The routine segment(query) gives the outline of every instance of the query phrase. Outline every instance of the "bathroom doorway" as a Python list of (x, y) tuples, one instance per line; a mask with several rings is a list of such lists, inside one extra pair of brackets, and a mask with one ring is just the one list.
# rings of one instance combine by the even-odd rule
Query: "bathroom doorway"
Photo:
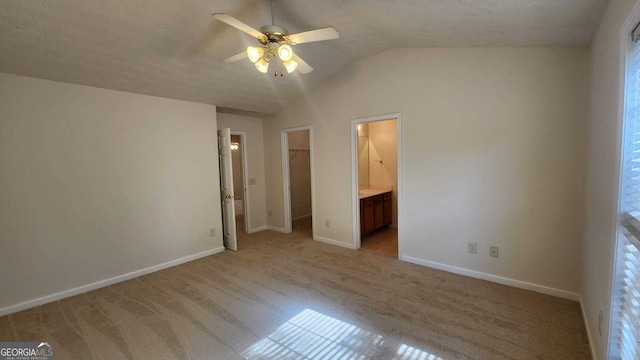
[(231, 130), (231, 149), (232, 167), (234, 191), (235, 214), (237, 234), (249, 234), (249, 210), (248, 188), (246, 174), (248, 174), (246, 156), (246, 132), (242, 131), (235, 131)]
[(312, 145), (312, 131), (310, 126), (282, 130), (283, 170), (283, 184), (285, 219), (285, 232), (288, 233), (293, 231), (313, 237), (313, 186)]
[(352, 120), (352, 179), (354, 226), (353, 236), (354, 248), (398, 259), (402, 256), (400, 225), (402, 216), (400, 203), (401, 195), (400, 172), (401, 166), (400, 121), (400, 113)]

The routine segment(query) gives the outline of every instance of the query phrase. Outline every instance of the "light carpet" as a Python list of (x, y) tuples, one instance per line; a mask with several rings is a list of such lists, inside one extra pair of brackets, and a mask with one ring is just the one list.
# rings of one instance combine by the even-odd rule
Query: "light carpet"
[(350, 250), (310, 240), (308, 229), (285, 235), (268, 231), (240, 236), (238, 253), (228, 251), (128, 281), (0, 318), (0, 341), (47, 341), (54, 346), (55, 359), (430, 359), (591, 359), (579, 303), (422, 267), (366, 252)]

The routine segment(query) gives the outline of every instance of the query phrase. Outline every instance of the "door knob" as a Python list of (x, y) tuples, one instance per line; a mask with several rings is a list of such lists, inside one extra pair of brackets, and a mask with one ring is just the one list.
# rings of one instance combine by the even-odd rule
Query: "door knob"
[(226, 195), (225, 198), (230, 199), (234, 196), (231, 195)]

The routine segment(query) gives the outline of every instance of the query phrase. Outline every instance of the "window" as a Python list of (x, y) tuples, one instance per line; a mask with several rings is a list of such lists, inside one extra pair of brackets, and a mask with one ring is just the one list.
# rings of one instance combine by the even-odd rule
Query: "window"
[(640, 56), (640, 27), (636, 27), (630, 36), (628, 54), (625, 96), (625, 103), (622, 158), (622, 168), (620, 194), (618, 237), (616, 253), (616, 272), (614, 282), (614, 304), (612, 318), (612, 334), (610, 348), (611, 359), (634, 360), (640, 358), (640, 239)]

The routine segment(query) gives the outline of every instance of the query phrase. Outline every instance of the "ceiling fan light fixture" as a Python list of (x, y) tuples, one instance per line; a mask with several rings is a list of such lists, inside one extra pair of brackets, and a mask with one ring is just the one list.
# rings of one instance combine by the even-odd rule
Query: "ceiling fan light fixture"
[(290, 73), (292, 72), (297, 68), (298, 64), (299, 63), (294, 60), (287, 60), (289, 61), (284, 61), (283, 64), (285, 67), (288, 73)]
[(280, 59), (284, 62), (290, 61), (293, 56), (293, 52), (292, 48), (288, 45), (284, 44), (286, 45), (281, 45), (278, 49), (278, 55)]
[(269, 60), (265, 57), (263, 57), (263, 58), (256, 62), (255, 65), (256, 69), (260, 72), (262, 73), (266, 73), (268, 72), (269, 64)]
[(252, 63), (255, 63), (263, 57), (264, 53), (264, 49), (257, 47), (251, 47), (251, 46), (247, 48), (247, 56)]

